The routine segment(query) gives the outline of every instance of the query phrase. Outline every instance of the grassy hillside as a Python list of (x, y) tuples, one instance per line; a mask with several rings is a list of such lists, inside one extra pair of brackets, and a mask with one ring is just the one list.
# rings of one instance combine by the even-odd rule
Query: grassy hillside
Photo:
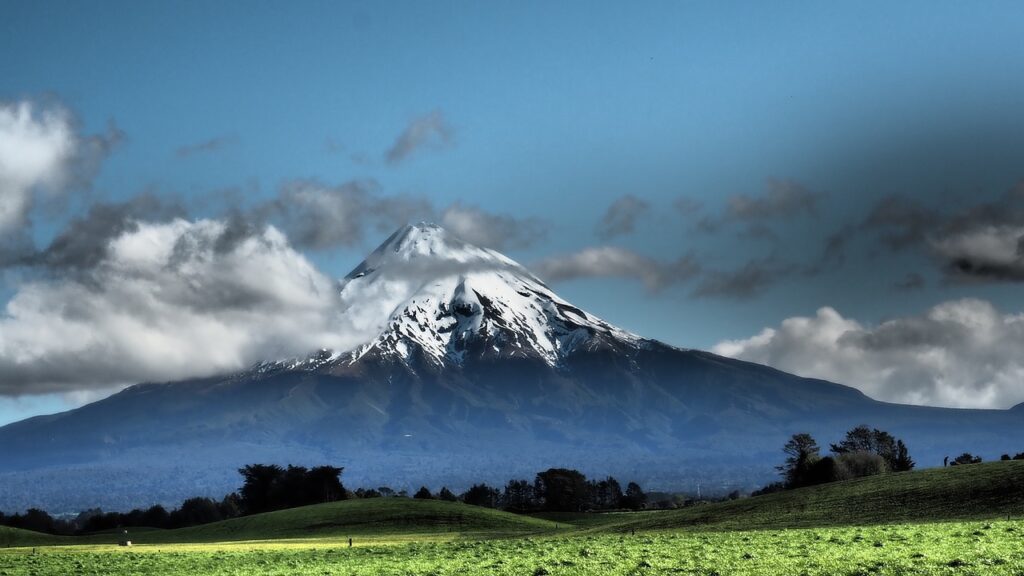
[(439, 501), (390, 498), (362, 499), (296, 508), (238, 518), (210, 524), (175, 530), (155, 531), (133, 535), (132, 541), (142, 543), (203, 542), (306, 538), (390, 537), (394, 536), (424, 534), (452, 535), (469, 534), (482, 536), (519, 535), (556, 529), (557, 525), (552, 522), (464, 504)]
[(693, 527), (719, 529), (765, 529), (921, 522), (944, 520), (961, 520), (1024, 517), (1024, 461), (979, 464), (884, 475), (805, 488), (774, 494), (671, 511), (646, 513), (635, 515), (608, 515), (603, 529), (619, 530)]
[(61, 538), (46, 534), (4, 526), (0, 526), (0, 548), (15, 547), (52, 545), (60, 542)]

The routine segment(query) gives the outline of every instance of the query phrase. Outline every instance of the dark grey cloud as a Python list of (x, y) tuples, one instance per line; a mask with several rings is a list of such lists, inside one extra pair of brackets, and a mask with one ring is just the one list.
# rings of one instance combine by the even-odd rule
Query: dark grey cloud
[(596, 228), (597, 236), (604, 240), (609, 240), (617, 236), (631, 234), (635, 229), (637, 220), (647, 214), (650, 210), (650, 205), (645, 201), (631, 194), (627, 194), (616, 199), (608, 208)]
[(437, 149), (451, 146), (454, 142), (454, 129), (448, 122), (440, 110), (435, 110), (429, 114), (412, 120), (398, 136), (392, 145), (385, 153), (385, 160), (390, 164), (398, 164), (405, 160), (417, 151), (424, 148), (433, 148)]
[[(819, 201), (824, 197), (824, 193), (812, 191), (796, 181), (770, 178), (766, 182), (766, 190), (764, 194), (756, 196), (741, 194), (728, 197), (721, 215), (705, 215), (696, 222), (696, 229), (701, 232), (713, 234), (729, 226), (740, 226), (738, 236), (756, 239), (777, 238), (777, 234), (769, 225), (800, 216), (814, 215), (817, 211)], [(695, 214), (700, 207), (682, 199), (682, 205), (677, 204), (677, 209), (690, 210), (687, 215)]]
[(365, 152), (356, 150), (350, 150), (348, 146), (330, 137), (325, 140), (325, 149), (327, 153), (346, 156), (354, 165), (365, 166), (371, 164), (371, 158)]
[(279, 224), (294, 244), (301, 247), (319, 250), (342, 246), (355, 246), (362, 242), (367, 230), (390, 231), (407, 222), (432, 216), (434, 210), (427, 199), (408, 196), (387, 197), (379, 194), (379, 185), (373, 180), (347, 182), (339, 185), (329, 185), (313, 180), (296, 180), (283, 185), (277, 197), (256, 210), (259, 217)]
[(535, 218), (522, 218), (488, 212), (476, 206), (456, 202), (440, 210), (424, 197), (407, 195), (389, 196), (381, 194), (379, 184), (374, 180), (351, 181), (334, 186), (313, 180), (298, 180), (284, 184), (274, 199), (258, 206), (245, 217), (253, 221), (274, 223), (284, 230), (296, 246), (316, 250), (324, 250), (342, 246), (359, 246), (369, 232), (388, 233), (404, 224), (417, 221), (437, 221), (460, 237), (474, 244), (500, 250), (526, 248), (545, 237), (549, 228), (548, 222)]
[(1024, 344), (1024, 317), (1002, 313), (988, 302), (974, 298), (941, 303), (921, 315), (894, 318), (873, 327), (844, 317), (832, 308), (821, 308), (814, 317), (793, 317), (748, 338), (721, 342), (712, 348), (714, 352), (768, 365), (804, 376), (819, 378), (854, 386), (876, 399), (901, 403), (978, 408), (1007, 408), (1024, 401), (1024, 390), (1020, 385), (1024, 370), (1020, 351)]
[(686, 217), (692, 216), (702, 210), (703, 206), (702, 202), (686, 196), (679, 196), (673, 202), (673, 206), (677, 212)]
[(866, 232), (885, 248), (893, 250), (920, 250), (934, 259), (948, 279), (956, 281), (994, 282), (999, 281), (1024, 282), (1024, 251), (1020, 250), (1024, 242), (1024, 186), (1019, 185), (993, 200), (961, 204), (957, 206), (940, 205), (934, 208), (906, 195), (891, 195), (881, 199), (872, 206), (859, 226), (846, 228), (837, 234), (842, 234), (844, 242)]
[(175, 155), (179, 158), (187, 158), (195, 155), (215, 152), (235, 143), (238, 139), (232, 135), (221, 135), (209, 139), (182, 146), (175, 150)]
[(759, 220), (775, 218), (785, 218), (803, 214), (808, 215), (815, 213), (818, 201), (824, 194), (811, 191), (799, 183), (791, 180), (782, 180), (771, 178), (767, 180), (767, 192), (761, 196), (736, 195), (731, 197), (727, 200), (726, 213), (727, 218), (739, 220)]
[(926, 282), (923, 276), (915, 272), (911, 272), (898, 281), (893, 284), (893, 288), (899, 291), (908, 291), (921, 290), (926, 286)]
[(533, 245), (546, 236), (549, 226), (546, 222), (535, 218), (516, 218), (509, 215), (489, 213), (477, 207), (455, 202), (440, 213), (439, 220), (444, 227), (458, 236), (474, 244), (498, 250), (525, 248)]
[(184, 217), (187, 213), (182, 203), (162, 198), (152, 193), (144, 193), (125, 202), (93, 204), (84, 215), (71, 220), (65, 229), (58, 234), (45, 249), (35, 254), (26, 264), (39, 265), (55, 270), (84, 270), (93, 268), (106, 257), (111, 241), (118, 236), (137, 230), (141, 221), (165, 221), (175, 217)]
[(588, 248), (571, 254), (550, 257), (534, 264), (531, 268), (542, 278), (550, 282), (557, 282), (583, 278), (622, 278), (639, 280), (651, 293), (658, 292), (670, 286), (688, 281), (697, 275), (701, 268), (695, 257), (689, 254), (672, 261), (662, 261), (653, 259), (624, 248), (605, 246)]
[(727, 270), (706, 269), (692, 294), (697, 297), (714, 297), (741, 300), (756, 297), (780, 280), (793, 274), (798, 268), (794, 265), (781, 262), (773, 258), (750, 260), (735, 269)]
[(888, 195), (874, 204), (860, 226), (862, 230), (874, 232), (882, 243), (890, 249), (899, 250), (918, 245), (926, 239), (928, 233), (943, 221), (939, 212), (914, 199), (900, 195)]

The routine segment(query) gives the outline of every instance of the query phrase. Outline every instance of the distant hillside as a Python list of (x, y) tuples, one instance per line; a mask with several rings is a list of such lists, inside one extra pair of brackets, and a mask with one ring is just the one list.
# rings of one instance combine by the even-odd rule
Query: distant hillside
[(244, 517), (188, 528), (147, 533), (138, 539), (138, 543), (210, 542), (293, 538), (335, 538), (441, 534), (484, 536), (522, 535), (556, 529), (555, 522), (460, 503), (402, 498), (376, 498), (361, 500), (352, 500), (290, 509)]
[[(242, 517), (204, 525), (172, 530), (157, 530), (145, 528), (129, 528), (129, 535), (134, 544), (199, 543), (289, 539), (317, 539), (332, 538), (344, 543), (349, 537), (365, 539), (442, 536), (482, 538), (527, 535), (568, 527), (551, 521), (458, 503), (402, 498), (373, 498), (308, 506)], [(64, 545), (116, 543), (119, 538), (118, 530), (73, 537), (55, 536), (0, 526), (0, 547)]]
[(601, 528), (612, 530), (644, 530), (692, 527), (722, 529), (768, 529), (956, 520), (1005, 518), (1007, 514), (1017, 518), (1024, 517), (1024, 461), (986, 463), (883, 475), (827, 484), (756, 497), (671, 511), (646, 513), (616, 519), (611, 515)]
[(77, 543), (75, 539), (54, 536), (5, 526), (0, 526), (0, 548), (31, 546), (39, 546), (54, 545), (62, 543), (66, 543), (70, 544)]

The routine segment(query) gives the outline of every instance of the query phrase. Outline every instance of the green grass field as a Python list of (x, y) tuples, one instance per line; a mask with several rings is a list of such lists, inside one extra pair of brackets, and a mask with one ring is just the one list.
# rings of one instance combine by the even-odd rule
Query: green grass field
[[(351, 501), (282, 511), (180, 530), (132, 530), (133, 548), (116, 547), (116, 534), (62, 538), (0, 528), (0, 553), (0, 576), (60, 575), (240, 575), (244, 574), (317, 575), (448, 575), (715, 574), (858, 575), (881, 574), (1024, 574), (1024, 462), (997, 463), (874, 477), (755, 498), (663, 512), (566, 515), (532, 518), (458, 504), (400, 499)], [(352, 537), (356, 546), (348, 549), (347, 538)]]

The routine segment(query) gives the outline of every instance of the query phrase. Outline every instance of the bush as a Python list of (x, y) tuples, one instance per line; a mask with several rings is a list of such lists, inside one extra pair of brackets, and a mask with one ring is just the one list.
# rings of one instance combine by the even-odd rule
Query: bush
[(889, 468), (885, 458), (877, 454), (865, 452), (853, 452), (840, 455), (836, 457), (836, 462), (835, 479), (838, 480), (850, 479), (883, 474), (889, 471)]
[(955, 466), (956, 465), (975, 464), (983, 462), (981, 456), (975, 456), (970, 453), (966, 452), (956, 457), (950, 464)]

